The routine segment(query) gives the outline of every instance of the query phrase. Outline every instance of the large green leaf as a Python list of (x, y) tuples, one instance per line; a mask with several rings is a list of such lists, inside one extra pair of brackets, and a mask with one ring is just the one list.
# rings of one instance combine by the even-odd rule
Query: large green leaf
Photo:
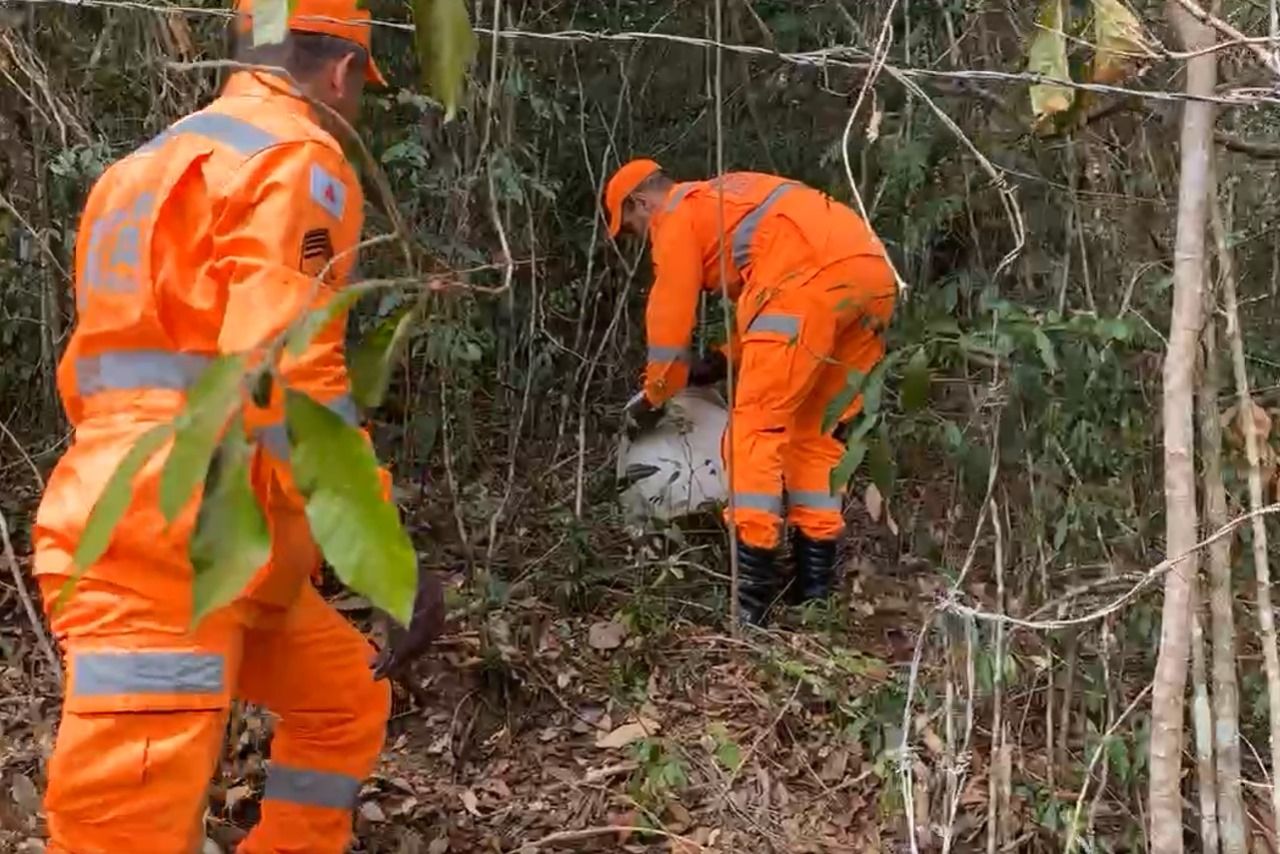
[(904, 411), (911, 412), (919, 410), (927, 403), (930, 383), (929, 358), (926, 348), (922, 346), (917, 349), (907, 364), (904, 374), (901, 389), (901, 400)]
[(219, 447), (216, 462), (209, 474), (189, 550), (194, 572), (192, 624), (211, 612), (229, 603), (242, 591), (253, 576), (268, 560), (270, 553), (270, 536), (268, 526), (253, 489), (250, 472), (253, 449), (245, 437), (241, 419), (237, 416)]
[(169, 522), (173, 522), (181, 512), (198, 484), (205, 480), (210, 460), (222, 429), (241, 402), (241, 383), (247, 360), (242, 356), (223, 356), (215, 360), (196, 381), (189, 393), (186, 405), (174, 422), (176, 430), (173, 447), (166, 461), (159, 484), (159, 501), (162, 512)]
[[(1028, 72), (1060, 80), (1070, 80), (1070, 75), (1066, 51), (1064, 0), (1045, 0), (1038, 15), (1036, 33), (1028, 50)], [(1037, 122), (1070, 109), (1074, 99), (1074, 90), (1068, 86), (1047, 83), (1031, 85), (1030, 92), (1032, 109)]]
[(252, 21), (253, 43), (255, 47), (283, 42), (287, 33), (287, 24), (290, 8), (289, 0), (254, 0), (252, 12)]
[(381, 405), (389, 383), (392, 367), (406, 340), (417, 314), (411, 305), (389, 317), (363, 340), (350, 359), (350, 371), (353, 397), (358, 404), (367, 409), (373, 409)]
[(173, 432), (172, 424), (161, 424), (149, 430), (140, 437), (120, 461), (91, 510), (73, 556), (74, 574), (63, 586), (55, 602), (55, 610), (63, 605), (80, 576), (101, 557), (109, 545), (113, 531), (129, 506), (133, 495), (133, 480), (147, 462), (168, 440)]
[(869, 475), (885, 500), (892, 497), (896, 476), (892, 452), (882, 430), (881, 434), (872, 440), (869, 447), (868, 463)]
[(415, 32), (415, 44), (422, 70), (424, 88), (444, 106), (446, 122), (454, 118), (462, 93), (467, 69), (476, 54), (477, 42), (464, 0), (413, 0)]
[(868, 446), (865, 440), (858, 438), (850, 441), (838, 465), (831, 473), (829, 487), (834, 495), (846, 487), (853, 475), (861, 464), (868, 450)]
[(298, 356), (304, 352), (316, 335), (343, 312), (349, 310), (368, 290), (356, 287), (348, 287), (328, 301), (325, 305), (309, 311), (302, 321), (287, 337), (286, 348), (291, 355)]
[(866, 375), (856, 370), (851, 369), (848, 374), (845, 386), (841, 390), (839, 394), (829, 403), (825, 410), (821, 429), (824, 434), (832, 431), (839, 422), (841, 417), (851, 404), (861, 390), (866, 379)]
[(394, 505), (383, 498), (375, 456), (364, 436), (333, 412), (300, 392), (289, 389), (286, 393), (286, 416), (291, 445), (291, 466), (297, 486), (306, 499), (306, 512), (313, 538), (342, 581), (404, 624), (409, 622), (417, 583), (417, 558)]

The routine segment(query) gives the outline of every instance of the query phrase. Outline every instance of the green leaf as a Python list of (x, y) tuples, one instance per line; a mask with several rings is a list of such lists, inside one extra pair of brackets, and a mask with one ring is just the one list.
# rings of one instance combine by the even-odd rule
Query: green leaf
[(55, 610), (62, 607), (79, 577), (102, 556), (110, 542), (112, 533), (130, 504), (133, 494), (132, 482), (147, 462), (171, 437), (173, 429), (171, 424), (160, 424), (144, 433), (125, 455), (112, 474), (92, 509), (73, 555), (75, 573), (63, 586), (54, 605)]
[(270, 532), (252, 486), (250, 471), (253, 449), (245, 437), (241, 420), (238, 416), (219, 447), (215, 465), (209, 474), (189, 550), (194, 572), (192, 626), (205, 616), (235, 599), (270, 556)]
[(198, 484), (205, 480), (211, 457), (223, 427), (239, 405), (241, 385), (246, 363), (244, 356), (222, 356), (213, 362), (199, 377), (189, 393), (185, 407), (175, 420), (174, 444), (162, 472), (159, 487), (159, 503), (166, 520), (172, 523), (179, 515)]
[(444, 105), (446, 122), (454, 117), (460, 100), (468, 67), (476, 55), (477, 43), (464, 0), (413, 0), (415, 32), (415, 44), (422, 70), (424, 88), (434, 98)]
[(252, 21), (253, 43), (255, 47), (283, 42), (287, 33), (287, 24), (290, 8), (289, 0), (255, 0), (252, 12)]
[(872, 441), (869, 447), (869, 454), (868, 465), (870, 477), (886, 501), (890, 498), (895, 480), (895, 469), (891, 449), (882, 435)]
[(348, 287), (319, 308), (311, 310), (288, 337), (286, 345), (287, 351), (294, 356), (301, 356), (318, 333), (342, 313), (349, 310), (368, 290), (355, 287)]
[(296, 484), (306, 500), (306, 512), (312, 534), (323, 555), (345, 584), (407, 626), (417, 586), (417, 556), (402, 525), (396, 507), (383, 498), (375, 455), (362, 433), (346, 424), (340, 416), (299, 391), (286, 390), (286, 416), (291, 445), (291, 465)]
[(848, 374), (845, 385), (838, 394), (828, 405), (825, 410), (821, 429), (824, 434), (832, 431), (836, 426), (845, 412), (859, 393), (866, 379), (866, 375), (852, 368)]
[(930, 383), (929, 358), (927, 351), (923, 346), (916, 350), (906, 367), (901, 390), (901, 398), (904, 411), (913, 412), (922, 408), (927, 402)]
[(400, 311), (388, 318), (366, 337), (353, 354), (350, 361), (350, 372), (353, 398), (364, 409), (373, 409), (381, 405), (388, 386), (393, 364), (407, 338), (416, 317), (416, 312), (412, 306)]
[(849, 443), (838, 465), (831, 473), (829, 487), (832, 494), (836, 494), (846, 486), (860, 465), (868, 450), (868, 444), (860, 438), (851, 438)]
[(891, 358), (887, 358), (880, 361), (867, 377), (862, 390), (863, 398), (862, 411), (868, 415), (876, 415), (879, 411), (886, 375), (888, 368), (895, 360)]
[[(1029, 47), (1027, 68), (1029, 72), (1060, 80), (1070, 80), (1064, 29), (1064, 0), (1045, 0), (1038, 17), (1035, 35)], [(1074, 100), (1074, 90), (1070, 87), (1057, 84), (1035, 84), (1030, 87), (1030, 100), (1037, 124), (1053, 115), (1069, 110)]]
[(1039, 328), (1033, 329), (1033, 335), (1042, 360), (1050, 373), (1056, 373), (1058, 369), (1058, 365), (1053, 345), (1051, 341), (1045, 333)]

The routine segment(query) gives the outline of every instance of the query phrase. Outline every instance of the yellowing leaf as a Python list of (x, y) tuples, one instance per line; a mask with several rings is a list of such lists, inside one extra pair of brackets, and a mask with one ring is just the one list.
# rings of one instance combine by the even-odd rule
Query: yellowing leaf
[(422, 69), (424, 86), (429, 94), (444, 106), (446, 122), (455, 115), (461, 97), (467, 69), (475, 56), (477, 43), (464, 0), (414, 0), (415, 45)]
[(254, 492), (250, 476), (253, 449), (245, 438), (241, 419), (237, 416), (220, 446), (216, 464), (209, 473), (189, 551), (194, 571), (192, 624), (196, 624), (206, 615), (235, 599), (270, 556), (270, 535), (266, 520)]
[(1138, 18), (1121, 0), (1093, 0), (1096, 51), (1093, 62), (1092, 75), (1093, 82), (1106, 83), (1116, 83), (1127, 77), (1134, 63), (1142, 58), (1155, 56), (1149, 40)]
[[(1059, 80), (1070, 80), (1070, 75), (1067, 59), (1066, 40), (1063, 30), (1065, 20), (1064, 9), (1064, 0), (1046, 0), (1037, 19), (1037, 29), (1028, 51), (1028, 72)], [(1074, 90), (1067, 86), (1050, 83), (1037, 83), (1030, 88), (1031, 105), (1037, 124), (1055, 114), (1067, 111), (1072, 105), (1074, 98)]]
[(302, 393), (286, 390), (286, 418), (291, 447), (290, 461), (296, 484), (306, 500), (306, 514), (312, 534), (324, 557), (346, 585), (407, 626), (417, 587), (417, 556), (393, 504), (384, 499), (375, 456), (365, 437), (336, 413)]
[(289, 12), (289, 0), (254, 0), (252, 14), (253, 43), (255, 47), (283, 42), (287, 33), (287, 23)]

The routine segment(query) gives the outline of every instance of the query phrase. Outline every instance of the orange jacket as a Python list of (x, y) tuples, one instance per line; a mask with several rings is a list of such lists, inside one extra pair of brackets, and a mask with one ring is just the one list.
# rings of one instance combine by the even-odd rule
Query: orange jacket
[[(884, 256), (884, 248), (863, 220), (850, 209), (818, 191), (788, 179), (766, 174), (742, 172), (725, 174), (722, 194), (720, 179), (676, 184), (649, 225), (655, 274), (646, 309), (648, 356), (644, 388), (648, 400), (657, 406), (685, 387), (700, 289), (720, 292), (720, 245), (724, 245), (727, 293), (738, 305), (737, 328), (743, 329), (776, 292), (801, 287), (823, 269), (854, 256)], [(736, 342), (736, 335), (730, 330), (730, 342)]]
[[(86, 205), (76, 252), (78, 322), (58, 371), (59, 389), (72, 425), (98, 416), (133, 419), (141, 430), (178, 412), (191, 381), (218, 354), (254, 352), (308, 309), (327, 302), (346, 281), (362, 227), (363, 203), (360, 185), (338, 142), (315, 122), (311, 107), (278, 78), (251, 71), (232, 75), (222, 95), (208, 107), (181, 120), (136, 151), (111, 166), (93, 188)], [(343, 352), (346, 312), (318, 333), (302, 356), (282, 360), (280, 376), (287, 385), (306, 392), (356, 423)], [(283, 421), (283, 395), (277, 384), (268, 408), (246, 405), (246, 425), (287, 480), (288, 443)], [(320, 283), (315, 278), (333, 260)]]

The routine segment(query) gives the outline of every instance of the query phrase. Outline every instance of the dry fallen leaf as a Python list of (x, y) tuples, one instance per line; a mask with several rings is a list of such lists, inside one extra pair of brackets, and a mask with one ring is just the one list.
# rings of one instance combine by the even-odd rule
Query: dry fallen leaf
[(460, 797), (466, 810), (474, 816), (479, 817), (481, 815), (478, 809), (478, 798), (473, 790), (467, 789), (462, 792)]
[(873, 522), (879, 522), (881, 517), (884, 506), (883, 498), (877, 486), (873, 482), (867, 486), (864, 499), (867, 511), (870, 517)]
[(598, 737), (596, 741), (596, 746), (603, 749), (616, 749), (624, 747), (634, 742), (655, 734), (660, 731), (661, 727), (656, 721), (641, 719), (636, 722), (622, 725), (611, 731)]
[(26, 774), (16, 773), (13, 778), (11, 785), (11, 791), (15, 804), (29, 815), (34, 815), (40, 811), (40, 797), (36, 786)]
[(375, 801), (367, 801), (361, 804), (359, 811), (362, 818), (372, 823), (382, 823), (386, 821), (386, 816), (380, 805)]
[(588, 643), (595, 650), (610, 650), (618, 648), (626, 637), (627, 631), (626, 626), (614, 621), (602, 622), (591, 624), (588, 635)]
[(427, 850), (428, 854), (445, 854), (449, 851), (450, 843), (448, 837), (438, 837), (429, 844)]

